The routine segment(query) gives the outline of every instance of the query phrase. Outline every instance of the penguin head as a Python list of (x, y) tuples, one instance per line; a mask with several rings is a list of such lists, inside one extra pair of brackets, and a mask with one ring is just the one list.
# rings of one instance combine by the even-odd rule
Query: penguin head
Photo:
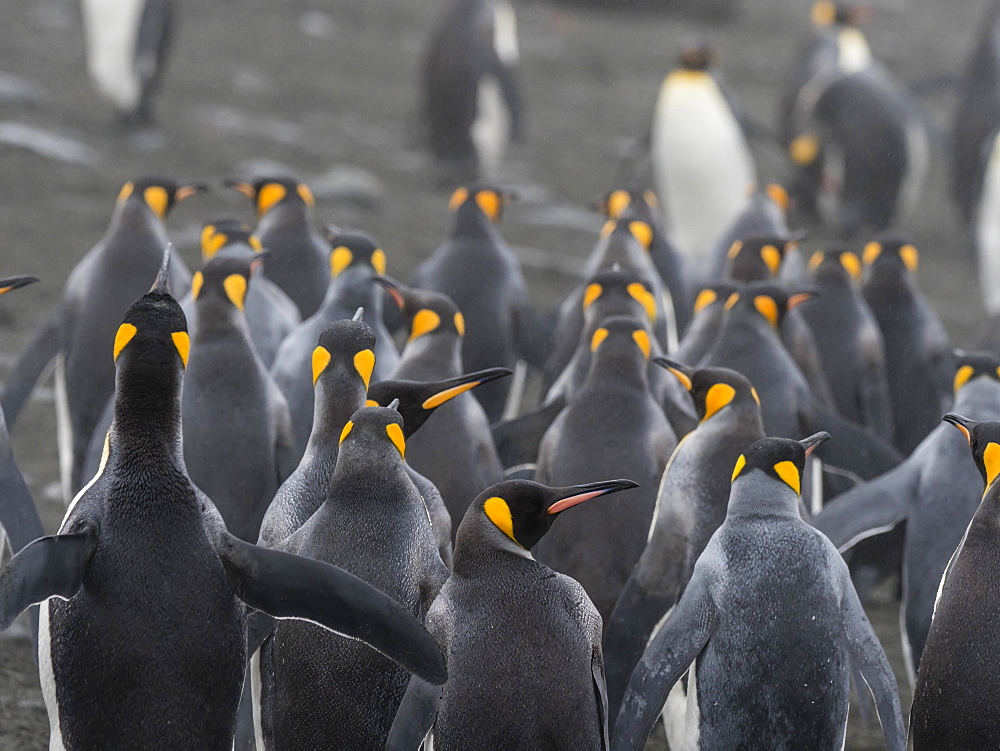
[(592, 368), (599, 363), (612, 361), (642, 363), (649, 360), (652, 354), (652, 338), (648, 324), (640, 319), (624, 316), (613, 316), (603, 320), (591, 336), (589, 345), (593, 356)]
[(335, 320), (324, 329), (312, 354), (312, 378), (315, 389), (330, 388), (332, 392), (340, 391), (345, 383), (363, 384), (364, 390), (368, 390), (375, 363), (375, 333), (361, 318), (363, 310), (359, 309), (353, 319)]
[(868, 19), (870, 13), (867, 6), (850, 3), (836, 2), (832, 0), (819, 0), (813, 3), (810, 12), (810, 19), (815, 28), (827, 28), (833, 26), (858, 26)]
[(710, 310), (718, 310), (723, 308), (726, 303), (737, 290), (737, 286), (732, 284), (724, 283), (704, 286), (696, 295), (693, 307), (693, 312), (694, 316), (700, 315), (703, 311)]
[(597, 210), (609, 219), (617, 219), (622, 216), (627, 209), (632, 209), (640, 219), (648, 216), (650, 223), (658, 221), (659, 202), (655, 193), (650, 190), (642, 190), (634, 187), (626, 188), (622, 187), (611, 190), (599, 199), (596, 205)]
[(582, 301), (582, 307), (585, 317), (589, 319), (596, 314), (601, 318), (616, 314), (646, 317), (652, 325), (657, 321), (657, 300), (651, 283), (637, 270), (629, 267), (623, 268), (616, 264), (611, 268), (601, 269), (589, 279), (585, 288)]
[(215, 256), (221, 249), (232, 245), (249, 247), (253, 252), (261, 252), (263, 249), (259, 240), (252, 232), (252, 227), (242, 220), (230, 217), (221, 217), (208, 221), (203, 225), (200, 240), (202, 256), (203, 260), (208, 260)]
[(465, 335), (465, 318), (450, 298), (438, 292), (407, 287), (389, 277), (379, 276), (374, 280), (384, 287), (399, 309), (405, 313), (409, 321), (410, 331), (407, 343), (412, 342), (428, 334), (451, 333), (461, 338)]
[(368, 469), (373, 462), (383, 464), (388, 461), (393, 463), (404, 460), (406, 447), (403, 429), (403, 416), (393, 407), (364, 407), (355, 412), (343, 428), (339, 441), (340, 446), (336, 471), (340, 474), (342, 465), (351, 465)]
[(173, 206), (191, 196), (200, 193), (207, 192), (208, 187), (205, 183), (195, 182), (182, 184), (169, 178), (153, 177), (146, 176), (125, 183), (118, 195), (116, 202), (118, 206), (123, 206), (130, 202), (137, 202), (147, 207), (158, 219), (163, 220)]
[(715, 65), (715, 51), (702, 41), (689, 40), (681, 46), (679, 56), (678, 67), (687, 71), (706, 71)]
[(504, 209), (514, 198), (513, 193), (492, 185), (482, 184), (473, 184), (457, 188), (453, 193), (449, 201), (449, 210), (456, 214), (456, 225), (462, 224), (466, 219), (485, 218), (490, 223), (496, 223), (500, 221)]
[(211, 257), (193, 276), (191, 282), (191, 297), (201, 307), (205, 305), (215, 306), (221, 305), (227, 308), (231, 306), (243, 313), (251, 279), (267, 256), (262, 252), (256, 255), (242, 256), (224, 255)]
[(652, 246), (655, 235), (653, 226), (639, 218), (630, 208), (617, 218), (608, 220), (601, 229), (600, 236), (601, 242), (606, 243), (604, 253), (613, 252), (614, 246), (629, 245), (636, 245), (648, 253)]
[(861, 260), (856, 253), (842, 248), (834, 248), (815, 251), (810, 257), (808, 264), (811, 281), (824, 281), (854, 284), (860, 283), (862, 272), (862, 265)]
[(1000, 475), (1000, 422), (978, 422), (954, 413), (949, 413), (944, 416), (943, 420), (953, 425), (961, 431), (969, 444), (976, 466), (984, 480), (987, 490)]
[(903, 233), (889, 232), (879, 236), (865, 245), (862, 255), (862, 260), (867, 280), (873, 280), (879, 277), (889, 278), (902, 276), (907, 277), (916, 273), (919, 265), (919, 252), (909, 237)]
[(505, 368), (490, 368), (443, 381), (431, 382), (423, 382), (400, 380), (382, 381), (372, 385), (368, 392), (367, 406), (379, 406), (389, 404), (394, 400), (398, 401), (397, 409), (403, 417), (404, 435), (407, 439), (423, 425), (434, 410), (456, 397), (483, 384), (512, 375), (512, 371)]
[(631, 480), (613, 480), (566, 487), (548, 487), (529, 480), (507, 480), (496, 484), (483, 491), (472, 504), (461, 526), (466, 526), (465, 519), (481, 515), (520, 548), (530, 551), (551, 527), (557, 515), (568, 509), (594, 498), (639, 486)]
[(331, 277), (338, 278), (349, 269), (364, 269), (367, 273), (362, 274), (367, 282), (373, 275), (384, 275), (386, 270), (386, 255), (375, 238), (365, 232), (357, 231), (344, 231), (332, 226), (327, 226), (324, 231), (325, 236), (331, 247), (330, 263)]
[(803, 302), (816, 296), (816, 290), (802, 289), (791, 293), (777, 285), (757, 282), (740, 287), (730, 295), (725, 304), (725, 309), (731, 315), (736, 314), (762, 317), (775, 331), (779, 328), (787, 312)]
[(733, 281), (742, 282), (760, 281), (777, 278), (786, 255), (796, 247), (796, 240), (774, 236), (749, 238), (735, 241), (727, 252), (727, 267), (725, 276)]
[(690, 394), (700, 422), (705, 422), (727, 407), (733, 406), (752, 405), (757, 412), (760, 407), (760, 398), (755, 389), (743, 375), (731, 369), (714, 367), (695, 369), (662, 357), (656, 357), (653, 361), (673, 374)]
[(234, 189), (248, 197), (254, 204), (257, 216), (262, 217), (278, 205), (295, 205), (312, 209), (315, 205), (315, 200), (308, 186), (304, 183), (289, 177), (263, 177), (250, 182), (229, 178), (222, 182), (225, 187)]
[(1000, 357), (991, 352), (968, 352), (957, 350), (954, 352), (955, 372), (953, 383), (953, 392), (957, 395), (960, 390), (973, 381), (981, 377), (1000, 382)]
[(732, 476), (732, 481), (734, 485), (742, 480), (751, 478), (759, 471), (769, 478), (776, 480), (791, 489), (798, 496), (801, 492), (801, 480), (806, 459), (819, 444), (831, 436), (825, 432), (821, 432), (799, 441), (784, 438), (768, 437), (755, 441), (738, 457)]

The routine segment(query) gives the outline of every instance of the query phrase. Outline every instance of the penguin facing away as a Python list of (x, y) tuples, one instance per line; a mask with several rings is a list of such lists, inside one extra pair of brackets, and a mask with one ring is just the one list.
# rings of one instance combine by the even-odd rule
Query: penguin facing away
[(690, 581), (660, 632), (653, 638), (633, 674), (614, 730), (613, 750), (642, 749), (672, 686), (688, 672), (688, 712), (685, 732), (687, 747), (735, 748), (750, 738), (769, 748), (839, 749), (843, 747), (849, 703), (850, 662), (856, 663), (873, 693), (887, 748), (904, 751), (906, 742), (896, 683), (889, 663), (854, 591), (846, 564), (826, 538), (803, 521), (799, 514), (799, 494), (806, 455), (829, 434), (821, 433), (801, 441), (766, 437), (752, 444), (736, 461), (726, 520), (712, 537), (694, 567)]
[[(596, 497), (637, 486), (633, 481), (614, 480), (567, 487), (548, 487), (524, 480), (507, 480), (485, 490), (471, 503), (458, 530), (454, 570), (429, 611), (426, 624), (448, 657), (449, 681), (440, 689), (424, 681), (411, 679), (385, 748), (395, 751), (416, 749), (433, 725), (433, 747), (445, 750), (467, 748), (471, 737), (483, 748), (535, 748), (601, 751), (608, 748), (608, 721), (601, 639), (601, 618), (582, 587), (573, 579), (555, 572), (532, 556), (532, 549), (562, 512)], [(520, 665), (531, 665), (531, 670), (519, 669), (517, 682), (510, 679), (514, 654)], [(511, 709), (498, 714), (495, 687), (503, 687), (504, 706)]]
[(252, 546), (229, 534), (212, 503), (189, 481), (181, 453), (180, 388), (190, 345), (182, 312), (168, 291), (166, 256), (154, 288), (128, 308), (113, 344), (117, 372), (115, 414), (101, 471), (73, 500), (58, 535), (37, 539), (13, 558), (0, 576), (0, 628), (5, 628), (27, 606), (42, 602), (39, 647), (41, 680), (50, 722), (52, 748), (81, 749), (138, 746), (230, 750), (245, 667), (248, 607), (277, 618), (303, 618), (364, 640), (439, 684), (446, 676), (443, 658), (425, 629), (388, 597), (334, 566)]
[[(704, 284), (714, 283), (721, 280), (728, 261), (728, 254), (735, 242), (756, 237), (774, 237), (786, 241), (794, 239), (786, 221), (786, 213), (790, 204), (790, 199), (784, 187), (775, 183), (770, 183), (762, 188), (757, 187), (745, 198), (740, 211), (715, 241), (711, 252), (710, 265), (699, 281)], [(787, 247), (785, 253), (784, 273), (798, 271), (796, 255)], [(794, 283), (802, 280), (792, 277), (787, 280)]]
[(693, 303), (691, 324), (672, 356), (678, 362), (692, 364), (699, 363), (715, 342), (725, 311), (725, 305), (737, 288), (735, 284), (721, 283), (703, 287), (697, 292)]
[[(68, 500), (83, 483), (82, 469), (91, 436), (114, 389), (114, 367), (107, 354), (113, 342), (115, 332), (130, 304), (148, 288), (159, 267), (165, 247), (169, 242), (163, 222), (174, 205), (207, 189), (199, 183), (180, 184), (171, 179), (143, 177), (126, 183), (120, 191), (106, 234), (83, 258), (71, 272), (60, 299), (50, 317), (38, 327), (19, 356), (5, 382), (0, 400), (12, 431), (21, 410), (49, 362), (55, 359), (57, 419), (59, 428), (60, 468), (64, 494)], [(190, 275), (181, 258), (174, 256), (169, 263), (172, 288), (180, 295), (189, 287)]]

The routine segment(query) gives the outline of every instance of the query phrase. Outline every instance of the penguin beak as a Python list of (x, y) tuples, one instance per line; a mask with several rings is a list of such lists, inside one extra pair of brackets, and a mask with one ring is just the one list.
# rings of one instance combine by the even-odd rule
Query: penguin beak
[(942, 419), (958, 428), (965, 436), (970, 445), (972, 440), (971, 435), (972, 431), (978, 423), (978, 422), (954, 413), (947, 413)]
[(374, 281), (384, 288), (396, 304), (400, 310), (404, 310), (406, 302), (399, 283), (389, 277), (378, 275), (374, 277)]
[(167, 294), (171, 293), (169, 282), (169, 267), (170, 259), (173, 249), (172, 243), (168, 243), (165, 248), (160, 268), (156, 278), (149, 292), (157, 292)]
[(190, 197), (199, 193), (208, 193), (209, 187), (206, 183), (200, 182), (194, 182), (178, 187), (175, 192), (174, 199), (176, 204)]
[(421, 405), (422, 409), (429, 410), (435, 409), (450, 400), (485, 383), (497, 380), (512, 375), (512, 371), (505, 368), (491, 368), (450, 379), (440, 384), (446, 387), (427, 398)]
[(831, 437), (829, 433), (822, 431), (797, 442), (804, 448), (806, 457), (810, 456), (813, 451), (824, 441)]
[(258, 251), (251, 261), (249, 267), (250, 277), (254, 276), (259, 270), (266, 260), (270, 257), (270, 252), (261, 250), (263, 251)]
[(39, 281), (36, 277), (30, 276), (12, 276), (14, 277), (0, 278), (0, 296), (8, 292), (31, 284)]
[(223, 187), (236, 190), (242, 193), (251, 200), (255, 200), (256, 196), (256, 192), (251, 184), (246, 182), (237, 180), (232, 178), (227, 178), (223, 180)]
[(604, 495), (638, 487), (638, 483), (629, 480), (621, 479), (619, 480), (604, 481), (569, 487), (561, 490), (568, 493), (547, 508), (546, 513), (552, 515), (560, 513), (567, 509), (597, 497)]
[(664, 357), (659, 356), (651, 360), (656, 364), (666, 369), (670, 372), (677, 378), (687, 391), (691, 391), (693, 387), (692, 381), (695, 370)]
[(351, 318), (352, 322), (358, 322), (363, 319), (364, 311), (364, 307), (362, 306), (357, 309), (352, 319)]

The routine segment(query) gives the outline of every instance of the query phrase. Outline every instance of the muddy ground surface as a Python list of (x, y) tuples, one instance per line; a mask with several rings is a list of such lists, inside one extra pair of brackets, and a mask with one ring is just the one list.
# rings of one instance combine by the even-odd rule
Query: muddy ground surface
[[(403, 278), (440, 242), (447, 225), (446, 194), (434, 187), (414, 133), (416, 84), (420, 49), (438, 6), (437, 0), (342, 0), (338, 3), (250, 0), (184, 4), (177, 43), (160, 106), (160, 127), (136, 132), (117, 126), (86, 80), (78, 9), (63, 0), (16, 0), (4, 6), (0, 28), (0, 73), (29, 81), (34, 88), (22, 98), (0, 97), (0, 135), (8, 122), (54, 130), (79, 142), (78, 163), (64, 163), (0, 144), (0, 273), (33, 273), (43, 282), (3, 299), (0, 309), (0, 367), (5, 371), (34, 326), (50, 311), (73, 264), (102, 236), (118, 189), (128, 178), (149, 173), (208, 180), (263, 171), (272, 163), (295, 172), (314, 186), (321, 220), (371, 231), (388, 252), (390, 273)], [(672, 63), (679, 40), (700, 32), (719, 47), (724, 74), (754, 120), (773, 124), (780, 81), (806, 25), (806, 0), (743, 0), (739, 18), (724, 26), (708, 26), (683, 15), (633, 15), (518, 2), (525, 94), (530, 111), (528, 143), (513, 154), (501, 177), (522, 195), (505, 217), (502, 230), (523, 259), (536, 303), (554, 305), (569, 288), (580, 261), (591, 249), (600, 222), (585, 205), (609, 188), (634, 137), (645, 130), (659, 82)], [(868, 31), (874, 50), (905, 81), (918, 83), (958, 74), (984, 4), (979, 0), (889, 0)], [(982, 312), (971, 258), (963, 249), (944, 184), (945, 159), (938, 155), (918, 209), (906, 224), (924, 255), (919, 277), (958, 343), (970, 344)], [(0, 749), (40, 749), (46, 745), (47, 721), (27, 640), (0, 637)], [(46, 386), (22, 415), (13, 444), (49, 531), (55, 531), (65, 510), (58, 493), (52, 393)], [(170, 233), (189, 264), (194, 264), (200, 221), (223, 212), (251, 218), (250, 208), (239, 194), (218, 191), (180, 205), (168, 220)], [(909, 691), (901, 660), (895, 604), (885, 595), (870, 606), (870, 614), (895, 665), (907, 708)], [(929, 117), (941, 130), (950, 123), (954, 101), (946, 85), (921, 96)], [(757, 145), (761, 180), (782, 179), (785, 165), (774, 146)], [(852, 715), (847, 748), (881, 748), (879, 728), (861, 729)], [(814, 233), (807, 249), (823, 239)]]

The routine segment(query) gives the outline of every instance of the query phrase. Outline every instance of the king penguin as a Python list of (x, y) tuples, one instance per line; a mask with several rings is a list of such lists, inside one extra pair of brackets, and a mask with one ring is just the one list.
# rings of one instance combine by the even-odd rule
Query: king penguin
[(846, 564), (828, 540), (801, 519), (798, 505), (806, 454), (829, 434), (821, 433), (799, 441), (767, 437), (752, 444), (736, 461), (726, 518), (697, 561), (686, 589), (632, 674), (611, 745), (617, 751), (642, 749), (672, 686), (687, 672), (688, 699), (685, 738), (687, 748), (736, 748), (751, 738), (765, 748), (843, 749), (849, 705), (850, 663), (857, 664), (874, 697), (887, 749), (905, 751), (906, 741), (896, 682), (889, 663), (854, 590)]
[[(172, 206), (206, 189), (201, 183), (180, 184), (170, 179), (146, 177), (127, 182), (121, 190), (106, 234), (72, 270), (57, 306), (49, 318), (37, 328), (8, 375), (0, 402), (12, 430), (21, 410), (49, 362), (56, 358), (56, 400), (59, 436), (60, 470), (65, 498), (69, 499), (84, 482), (82, 468), (91, 437), (114, 390), (114, 366), (104, 355), (127, 308), (155, 279), (167, 239), (164, 221)], [(187, 291), (191, 275), (180, 258), (172, 256), (170, 270), (172, 288), (180, 295)]]
[(756, 167), (743, 130), (728, 95), (711, 69), (711, 51), (702, 46), (690, 45), (682, 49), (679, 67), (667, 76), (663, 82), (656, 102), (651, 129), (651, 152), (658, 195), (663, 202), (667, 229), (681, 251), (689, 261), (698, 265), (706, 259), (716, 237), (742, 209), (747, 188), (756, 182)]
[(737, 288), (735, 284), (719, 283), (701, 288), (694, 297), (691, 324), (672, 356), (676, 360), (682, 363), (699, 363), (715, 342), (725, 311), (725, 305)]
[[(405, 444), (401, 416), (393, 408), (365, 407), (354, 414), (341, 433), (339, 454), (327, 499), (300, 529), (278, 545), (279, 549), (340, 566), (396, 600), (411, 616), (422, 621), (449, 574), (441, 559), (425, 505), (404, 467)], [(393, 717), (409, 681), (406, 670), (359, 641), (328, 633), (315, 625), (299, 623), (280, 623), (254, 658), (255, 721), (260, 749), (384, 748)]]
[(192, 278), (192, 294), (198, 313), (199, 326), (191, 344), (190, 357), (182, 398), (183, 442), (185, 461), (191, 480), (212, 499), (233, 535), (252, 543), (257, 541), (263, 516), (281, 483), (295, 468), (292, 426), (287, 403), (251, 344), (245, 311), (248, 291), (261, 263), (266, 259), (262, 255), (240, 258), (226, 255), (212, 258)]
[(153, 289), (129, 307), (108, 352), (116, 366), (115, 412), (101, 469), (72, 502), (57, 535), (36, 540), (15, 556), (0, 576), (0, 628), (6, 628), (27, 605), (42, 603), (38, 654), (52, 749), (134, 748), (231, 749), (245, 668), (248, 608), (278, 618), (303, 618), (365, 641), (439, 685), (447, 676), (442, 654), (422, 626), (391, 599), (342, 570), (323, 563), (249, 545), (229, 534), (213, 503), (190, 482), (181, 453), (180, 389), (190, 347), (182, 311), (169, 293), (166, 255)]
[[(716, 283), (722, 279), (725, 268), (729, 260), (728, 255), (734, 243), (750, 238), (771, 237), (781, 240), (781, 246), (794, 239), (787, 225), (786, 216), (790, 203), (790, 199), (784, 187), (776, 183), (769, 183), (762, 189), (754, 185), (752, 192), (745, 198), (740, 211), (715, 241), (711, 252), (710, 263), (700, 279), (702, 284)], [(783, 274), (788, 282), (801, 282), (792, 274), (800, 272), (798, 255), (786, 247), (782, 265)]]
[[(473, 737), (479, 748), (544, 748), (553, 751), (602, 751), (608, 748), (608, 717), (601, 640), (601, 618), (581, 585), (570, 577), (558, 574), (532, 556), (531, 550), (548, 531), (559, 514), (590, 499), (637, 486), (629, 480), (604, 481), (568, 487), (548, 487), (524, 480), (508, 480), (487, 489), (472, 502), (460, 525), (456, 541), (455, 569), (429, 611), (426, 624), (448, 657), (449, 679), (440, 689), (412, 677), (386, 747), (391, 751), (408, 751), (417, 748), (433, 725), (433, 748), (449, 751), (466, 748)], [(513, 659), (520, 665), (531, 669), (516, 669), (517, 680), (511, 680)], [(507, 711), (497, 712), (498, 688)]]
[(995, 615), (1000, 604), (1000, 593), (996, 584), (1000, 566), (997, 531), (1000, 526), (1000, 461), (1000, 421), (978, 422), (950, 412), (943, 418), (963, 433), (986, 488), (978, 507), (940, 580), (934, 603), (934, 612), (916, 683), (910, 721), (910, 729), (914, 751), (950, 748), (993, 748), (1000, 745), (1000, 726), (993, 708), (1000, 692), (1000, 682), (987, 657), (999, 647), (995, 626)]

